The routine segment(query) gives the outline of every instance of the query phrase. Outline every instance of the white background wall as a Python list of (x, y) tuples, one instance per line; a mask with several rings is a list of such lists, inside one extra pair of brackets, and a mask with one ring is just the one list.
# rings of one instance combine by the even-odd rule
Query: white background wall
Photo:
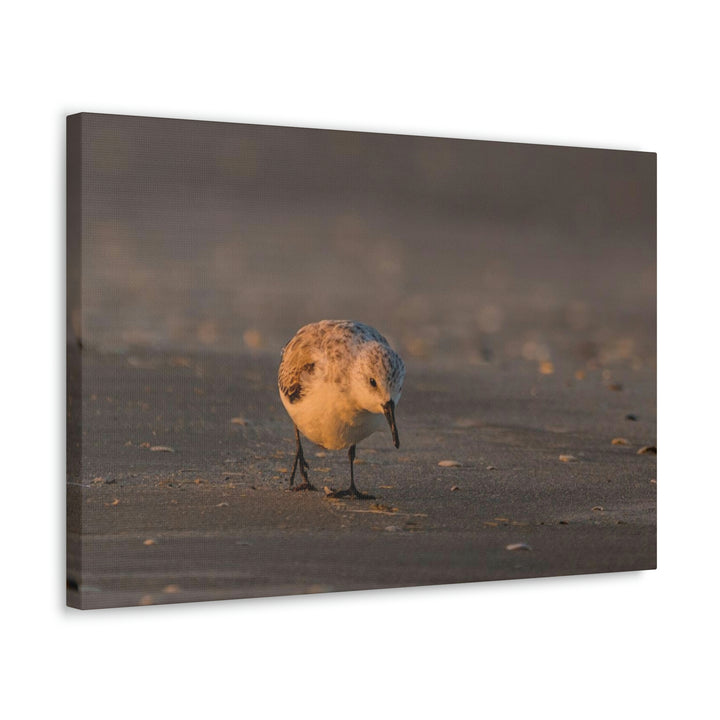
[[(717, 272), (717, 41), (712, 3), (607, 2), (595, 5), (571, 3), (369, 2), (354, 7), (330, 2), (276, 3), (127, 1), (121, 4), (81, 2), (14, 4), (3, 11), (2, 84), (3, 373), (2, 586), (3, 705), (14, 709), (8, 717), (272, 717), (282, 712), (293, 717), (441, 717), (538, 715), (544, 717), (706, 716), (713, 705), (718, 629), (714, 584), (717, 571)], [(64, 609), (64, 409), (64, 115), (82, 110), (159, 116), (646, 150), (659, 152), (659, 411), (659, 571), (652, 572), (84, 613)]]

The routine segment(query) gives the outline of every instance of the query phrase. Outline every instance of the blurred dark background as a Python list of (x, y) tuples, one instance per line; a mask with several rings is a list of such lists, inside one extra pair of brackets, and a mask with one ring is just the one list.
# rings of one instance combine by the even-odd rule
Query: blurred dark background
[(407, 356), (432, 361), (491, 362), (518, 356), (541, 364), (568, 350), (579, 358), (644, 365), (656, 362), (656, 155), (646, 153), (121, 116), (86, 114), (82, 115), (82, 253), (82, 311), (73, 310), (72, 325), (86, 347), (102, 351), (277, 352), (301, 324), (325, 318), (351, 318), (374, 324)]

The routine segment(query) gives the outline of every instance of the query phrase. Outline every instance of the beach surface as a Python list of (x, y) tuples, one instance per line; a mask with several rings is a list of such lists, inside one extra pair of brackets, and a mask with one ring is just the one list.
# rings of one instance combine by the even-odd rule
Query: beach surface
[(68, 604), (82, 608), (96, 608), (648, 569), (656, 568), (656, 444), (655, 368), (627, 368), (613, 377), (599, 369), (578, 371), (575, 363), (541, 367), (524, 361), (470, 365), (409, 360), (405, 389), (397, 414), (401, 445), (396, 451), (388, 433), (378, 433), (359, 445), (355, 471), (359, 489), (377, 496), (374, 501), (327, 499), (323, 487), (344, 488), (349, 483), (347, 453), (327, 451), (304, 441), (315, 492), (289, 492), (288, 477), (294, 455), (294, 432), (276, 391), (277, 353), (265, 352), (221, 354), (100, 353), (83, 350), (81, 463), (68, 486)]

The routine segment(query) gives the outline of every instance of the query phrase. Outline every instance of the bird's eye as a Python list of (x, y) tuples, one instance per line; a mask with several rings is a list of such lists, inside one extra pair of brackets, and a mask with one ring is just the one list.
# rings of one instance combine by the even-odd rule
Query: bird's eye
[(377, 383), (375, 379), (374, 378), (370, 378), (369, 382), (372, 387), (377, 387)]

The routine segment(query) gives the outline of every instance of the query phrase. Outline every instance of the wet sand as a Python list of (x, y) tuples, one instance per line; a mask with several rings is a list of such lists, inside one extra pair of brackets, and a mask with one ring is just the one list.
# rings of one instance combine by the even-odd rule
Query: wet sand
[[(406, 387), (397, 413), (401, 447), (395, 451), (388, 433), (374, 435), (358, 447), (357, 487), (376, 496), (375, 502), (326, 499), (323, 486), (342, 488), (348, 484), (347, 454), (325, 451), (305, 441), (315, 493), (292, 493), (286, 488), (294, 451), (293, 428), (278, 398), (275, 378), (278, 356), (272, 352), (221, 354), (100, 353), (82, 350), (82, 463), (73, 469), (68, 490), (68, 603), (74, 607), (93, 608), (590, 573), (650, 569), (656, 566), (656, 454), (637, 451), (656, 444), (655, 368), (625, 366), (611, 377), (599, 368), (580, 371), (569, 358), (544, 369), (521, 359), (491, 363), (441, 363), (409, 358)], [(440, 467), (442, 460), (454, 460), (459, 466)], [(71, 433), (77, 414), (71, 405)]]

